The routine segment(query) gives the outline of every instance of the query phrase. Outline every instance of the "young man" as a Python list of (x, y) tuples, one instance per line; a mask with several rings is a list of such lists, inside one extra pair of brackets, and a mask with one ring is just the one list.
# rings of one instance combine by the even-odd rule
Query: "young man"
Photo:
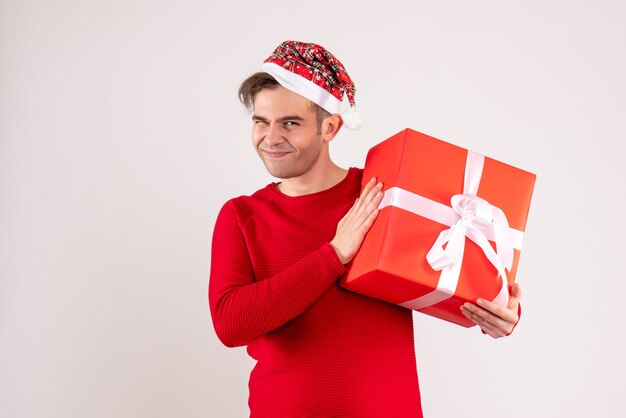
[[(209, 300), (214, 327), (219, 338), (227, 346), (248, 346), (248, 353), (258, 362), (251, 374), (249, 404), (252, 417), (422, 417), (415, 359), (411, 310), (350, 292), (338, 286), (338, 280), (346, 271), (345, 265), (353, 258), (377, 215), (383, 186), (370, 178), (361, 194), (362, 169), (342, 169), (330, 160), (329, 145), (343, 125), (358, 129), (359, 121), (354, 109), (354, 85), (340, 62), (320, 45), (289, 41), (281, 44), (263, 65), (263, 70), (244, 81), (239, 91), (242, 102), (253, 111), (252, 143), (269, 173), (282, 181), (270, 184), (250, 196), (242, 196), (228, 201), (219, 212), (213, 235)], [(462, 311), (482, 327), (482, 331), (494, 337), (509, 335), (518, 319), (519, 288), (514, 286), (508, 310), (483, 301), (481, 307), (468, 303)], [(341, 113), (346, 101), (349, 108)]]

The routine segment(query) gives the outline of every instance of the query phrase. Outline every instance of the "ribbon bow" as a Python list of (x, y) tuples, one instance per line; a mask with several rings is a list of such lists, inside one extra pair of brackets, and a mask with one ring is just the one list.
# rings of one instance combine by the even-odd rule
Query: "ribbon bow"
[[(502, 286), (494, 302), (504, 306), (508, 304), (508, 283), (506, 269), (512, 269), (515, 248), (521, 249), (523, 233), (509, 227), (508, 220), (502, 210), (476, 195), (482, 174), (484, 163), (484, 156), (468, 150), (465, 172), (463, 193), (452, 196), (450, 207), (398, 188), (391, 188), (385, 194), (379, 208), (389, 205), (399, 207), (451, 227), (441, 232), (427, 255), (427, 260), (433, 269), (441, 272), (437, 287), (433, 292), (412, 300), (399, 304), (411, 309), (418, 310), (435, 304), (449, 298), (455, 293), (459, 278), (465, 247), (465, 237), (469, 238), (479, 246), (489, 261), (497, 270), (502, 279)], [(496, 250), (491, 246), (490, 240), (495, 242)]]

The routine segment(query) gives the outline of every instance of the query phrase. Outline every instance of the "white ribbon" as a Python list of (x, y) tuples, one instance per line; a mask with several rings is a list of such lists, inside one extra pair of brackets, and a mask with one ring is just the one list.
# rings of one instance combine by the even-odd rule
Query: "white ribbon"
[[(394, 186), (386, 191), (379, 207), (394, 206), (451, 227), (441, 232), (427, 255), (427, 260), (433, 269), (441, 272), (437, 288), (424, 296), (399, 304), (415, 311), (436, 304), (453, 296), (456, 290), (463, 258), (466, 237), (477, 244), (502, 278), (502, 285), (500, 291), (492, 301), (505, 307), (508, 302), (508, 283), (506, 269), (510, 270), (513, 264), (514, 248), (521, 250), (523, 236), (523, 232), (509, 227), (507, 218), (502, 210), (476, 195), (482, 174), (484, 162), (484, 156), (468, 150), (465, 173), (463, 194), (454, 195), (451, 199), (451, 206), (448, 206)], [(496, 242), (496, 251), (491, 247), (490, 240)]]

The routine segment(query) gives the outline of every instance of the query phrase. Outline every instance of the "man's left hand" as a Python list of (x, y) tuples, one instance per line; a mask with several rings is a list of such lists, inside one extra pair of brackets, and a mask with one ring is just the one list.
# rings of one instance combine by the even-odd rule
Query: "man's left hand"
[(519, 319), (519, 303), (521, 296), (521, 287), (516, 283), (514, 283), (511, 290), (508, 306), (504, 307), (483, 299), (477, 299), (477, 305), (466, 302), (461, 306), (461, 310), (464, 315), (478, 325), (487, 334), (494, 338), (498, 338), (510, 335)]

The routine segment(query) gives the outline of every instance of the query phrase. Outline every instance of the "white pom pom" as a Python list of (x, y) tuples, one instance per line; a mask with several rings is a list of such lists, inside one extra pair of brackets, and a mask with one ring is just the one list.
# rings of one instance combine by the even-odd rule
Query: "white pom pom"
[(344, 124), (347, 128), (352, 130), (356, 130), (360, 129), (363, 125), (363, 121), (361, 116), (354, 107), (350, 107), (342, 112), (341, 115)]

